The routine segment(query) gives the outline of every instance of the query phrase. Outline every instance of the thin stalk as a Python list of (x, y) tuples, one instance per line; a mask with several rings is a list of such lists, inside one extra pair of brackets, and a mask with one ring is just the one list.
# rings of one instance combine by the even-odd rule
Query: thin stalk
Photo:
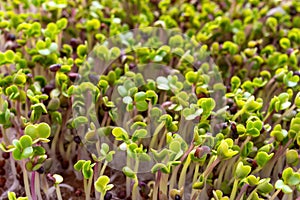
[(35, 191), (37, 195), (38, 199), (41, 199), (39, 200), (43, 199), (41, 194), (40, 187), (41, 189), (40, 184), (40, 178), (39, 174), (36, 174), (35, 177)]
[(158, 197), (158, 189), (160, 181), (161, 176), (161, 172), (159, 169), (156, 174), (156, 179), (153, 191), (153, 194), (152, 199), (157, 199)]
[(138, 191), (139, 193), (138, 188), (138, 180), (136, 177), (135, 182), (133, 186), (132, 193), (132, 200), (139, 200), (140, 198), (139, 199), (139, 195)]
[(59, 200), (63, 200), (61, 194), (59, 184), (57, 184), (56, 186), (55, 184), (57, 198)]
[(280, 193), (281, 189), (277, 189), (275, 193), (273, 194), (269, 200), (275, 200), (278, 194)]
[(257, 190), (257, 188), (255, 188), (250, 194), (246, 200), (252, 200), (252, 198), (254, 194)]
[(200, 167), (199, 163), (196, 163), (195, 169), (194, 170), (193, 183), (197, 181), (199, 171), (199, 167)]
[(108, 163), (109, 162), (105, 161), (100, 172), (100, 176), (102, 176), (104, 174), (106, 167)]
[(89, 33), (87, 33), (87, 37), (88, 49), (90, 52), (92, 50), (93, 38), (93, 33), (91, 32)]
[[(2, 129), (3, 131), (2, 130), (3, 134), (3, 140), (5, 144), (5, 145), (9, 145), (10, 143), (10, 141), (8, 137), (7, 138), (7, 133), (5, 128)], [(1, 129), (2, 127), (3, 126), (0, 127)], [(11, 157), (12, 157), (12, 156), (11, 155)]]
[(165, 124), (165, 122), (161, 122), (157, 127), (155, 130), (150, 143), (149, 148), (153, 148), (154, 146), (157, 142), (157, 138), (159, 133), (163, 128)]
[[(200, 167), (199, 163), (196, 163), (195, 169), (194, 170), (193, 181), (192, 182), (193, 184), (197, 181), (199, 172), (199, 167)], [(196, 191), (196, 190), (192, 188), (191, 197), (193, 197), (195, 195)]]
[[(256, 174), (260, 171), (266, 167), (262, 168), (263, 167), (258, 167), (250, 173), (253, 175)], [(270, 169), (269, 167), (268, 169)], [(273, 170), (269, 170), (271, 171)], [(263, 174), (262, 172), (261, 174)], [(270, 172), (270, 173), (271, 173), (272, 172)]]
[(194, 195), (192, 192), (191, 199), (193, 200), (200, 199), (198, 198), (200, 193), (199, 191), (195, 191)]
[(106, 123), (109, 116), (108, 112), (104, 112), (104, 115), (101, 123), (101, 127), (104, 127)]
[(21, 105), (20, 101), (16, 101), (16, 105), (17, 117), (18, 123), (21, 124)]
[(266, 102), (270, 102), (271, 100), (271, 96), (274, 96), (275, 91), (277, 90), (278, 86), (277, 82), (275, 82), (268, 91), (270, 92), (267, 92), (266, 98)]
[(170, 190), (174, 188), (176, 183), (177, 177), (178, 172), (179, 168), (177, 165), (173, 171), (172, 170), (172, 175), (171, 176), (169, 188)]
[(271, 111), (273, 112), (267, 112), (267, 114), (264, 118), (263, 120), (264, 124), (268, 123), (268, 122), (272, 117), (275, 112), (275, 110)]
[(68, 146), (66, 152), (66, 157), (69, 158), (71, 157), (72, 147), (74, 143), (72, 141)]
[(190, 156), (188, 156), (186, 162), (185, 162), (181, 171), (179, 180), (178, 184), (178, 188), (182, 188), (183, 187), (184, 189), (186, 174), (187, 170), (191, 162), (191, 160)]
[(225, 161), (225, 163), (223, 167), (222, 166), (218, 176), (216, 184), (216, 188), (219, 189), (220, 189), (223, 179), (223, 178), (225, 171), (226, 167), (224, 167), (228, 165), (226, 165), (228, 161)]
[(56, 156), (55, 155), (56, 151), (56, 147), (58, 140), (60, 133), (59, 135), (60, 131), (60, 125), (57, 125), (57, 128), (53, 139), (51, 145), (51, 151), (52, 155)]
[(280, 122), (284, 117), (292, 112), (296, 107), (296, 106), (294, 103), (290, 108), (283, 113), (278, 120), (274, 123), (275, 125), (280, 123)]
[(247, 184), (243, 185), (243, 186), (240, 191), (236, 199), (236, 200), (240, 200), (243, 199), (244, 194), (246, 191), (249, 185)]
[(275, 165), (275, 169), (274, 167), (273, 172), (274, 175), (278, 174), (283, 171), (283, 166), (284, 168), (285, 162), (283, 161), (283, 157), (279, 157), (278, 160)]
[(29, 183), (27, 171), (25, 165), (25, 160), (23, 160), (21, 166), (22, 166), (23, 176), (25, 190), (26, 196), (30, 199), (32, 199), (32, 196), (31, 195)]
[[(169, 185), (170, 190), (173, 189), (177, 180), (177, 174), (181, 165), (182, 164), (178, 165), (177, 165), (172, 173), (170, 183), (170, 187)], [(189, 148), (184, 154), (181, 158), (180, 161), (183, 162), (189, 154), (194, 148), (194, 141), (192, 141)]]
[(230, 200), (235, 200), (236, 195), (238, 187), (238, 183), (239, 181), (240, 180), (236, 179), (235, 178), (232, 190), (230, 197)]
[[(138, 200), (139, 198), (138, 183), (138, 179), (136, 174), (135, 177), (134, 182), (135, 180), (135, 182), (132, 189), (132, 200)], [(134, 170), (135, 173), (137, 174), (139, 167), (139, 162), (137, 158), (136, 160)]]
[(168, 180), (169, 174), (166, 174), (162, 173), (161, 176), (161, 178), (159, 186), (160, 190), (162, 193), (163, 194), (167, 196), (168, 192), (167, 194), (168, 190)]
[(246, 111), (243, 109), (242, 109), (240, 110), (233, 116), (231, 120), (234, 121), (241, 115)]
[(42, 174), (41, 177), (41, 183), (42, 189), (45, 195), (46, 195), (46, 199), (48, 200), (49, 199), (48, 190), (49, 187), (46, 179), (44, 174)]
[[(220, 160), (218, 157), (216, 158), (215, 159), (206, 169), (203, 173), (204, 178), (206, 178), (218, 164), (219, 164)], [(213, 156), (212, 159), (214, 159)]]
[(262, 170), (261, 173), (263, 176), (264, 177), (270, 177), (271, 171), (273, 170), (269, 170), (272, 165), (273, 167), (275, 163), (278, 159), (280, 157), (284, 154), (289, 145), (293, 142), (293, 139), (290, 139), (286, 144), (285, 146), (282, 146), (278, 147), (280, 148), (274, 155), (271, 159)]
[(93, 176), (91, 176), (88, 180), (86, 192), (86, 200), (90, 200), (90, 196), (92, 184), (93, 180), (92, 182), (93, 178)]
[[(68, 159), (66, 156), (66, 152), (64, 146), (64, 141), (63, 136), (64, 135), (60, 134), (58, 140), (58, 148), (59, 152), (62, 157), (63, 161), (69, 160)], [(81, 152), (82, 153), (83, 152), (79, 150), (79, 147), (78, 149), (78, 154), (79, 156)]]
[[(126, 176), (126, 195), (129, 196), (130, 194), (131, 179), (130, 178)], [(129, 168), (131, 166), (130, 163), (130, 159), (128, 155), (126, 158), (127, 159), (126, 163), (127, 162), (126, 164)]]
[(251, 140), (251, 136), (247, 136), (247, 138), (245, 140), (242, 144), (240, 148), (242, 150), (247, 143), (248, 142)]
[(224, 180), (230, 180), (232, 176), (233, 172), (232, 171), (232, 165), (233, 165), (238, 162), (234, 162), (236, 161), (234, 157), (233, 159), (228, 160), (228, 162), (226, 166), (226, 170), (224, 176)]
[(100, 195), (100, 200), (104, 200), (105, 195), (106, 194), (102, 193)]
[(284, 194), (283, 198), (281, 199), (292, 200), (293, 200), (293, 193), (289, 194)]
[(34, 200), (38, 199), (37, 198), (35, 190), (35, 172), (34, 170), (31, 174), (31, 184), (30, 184), (32, 195), (32, 199)]
[(84, 178), (83, 177), (84, 189), (85, 194), (87, 194), (87, 180)]
[(167, 132), (167, 130), (165, 131), (164, 132), (162, 136), (157, 149), (162, 149), (166, 136)]
[[(93, 177), (94, 175), (94, 180), (97, 180), (99, 171), (100, 171), (99, 166), (100, 163), (98, 162), (97, 161), (94, 167), (94, 172)], [(98, 191), (97, 193), (97, 190), (94, 190), (95, 195), (96, 199), (100, 199), (100, 195)]]

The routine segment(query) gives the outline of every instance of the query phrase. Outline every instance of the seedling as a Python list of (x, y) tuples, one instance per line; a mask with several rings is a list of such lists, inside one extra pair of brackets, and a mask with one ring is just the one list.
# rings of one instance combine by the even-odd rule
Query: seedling
[[(218, 1), (173, 1), (141, 0), (136, 3), (132, 1), (90, 1), (43, 0), (39, 1), (1, 1), (0, 24), (1, 47), (0, 58), (0, 176), (1, 199), (31, 199), (36, 200), (51, 197), (55, 187), (57, 199), (81, 197), (83, 189), (87, 200), (92, 197), (91, 192), (95, 192), (95, 199), (101, 199), (196, 199), (293, 199), (300, 195), (299, 185), (300, 105), (299, 81), (300, 9), (298, 0), (282, 1), (236, 1), (232, 4)], [(119, 150), (124, 152), (126, 163), (119, 168), (113, 165), (120, 160), (115, 155)], [(155, 161), (153, 165), (148, 166), (149, 177), (141, 173), (143, 162)], [(75, 169), (76, 178), (84, 177), (82, 186), (69, 181)], [(74, 193), (65, 193), (60, 187), (69, 187)], [(21, 191), (25, 191), (26, 197), (16, 197)], [(120, 176), (115, 170), (123, 170), (125, 176)], [(49, 190), (48, 178), (55, 185)], [(9, 173), (14, 178), (7, 178)]]
[(55, 179), (55, 183), (54, 184), (56, 189), (57, 199), (62, 200), (62, 198), (60, 190), (59, 184), (63, 182), (63, 177), (57, 174), (54, 174), (53, 177)]
[(104, 197), (107, 191), (111, 190), (114, 186), (113, 184), (108, 184), (110, 181), (109, 177), (105, 176), (100, 176), (94, 184), (95, 185), (95, 189), (99, 192), (101, 193), (101, 195), (100, 199), (103, 200), (104, 200)]
[(86, 161), (84, 160), (80, 160), (74, 165), (74, 169), (77, 171), (81, 171), (81, 172), (83, 175), (84, 181), (83, 179), (85, 195), (87, 200), (91, 199), (90, 198), (91, 188), (92, 187), (93, 173), (94, 173), (93, 168), (95, 164), (95, 163), (93, 164), (92, 165), (90, 160)]

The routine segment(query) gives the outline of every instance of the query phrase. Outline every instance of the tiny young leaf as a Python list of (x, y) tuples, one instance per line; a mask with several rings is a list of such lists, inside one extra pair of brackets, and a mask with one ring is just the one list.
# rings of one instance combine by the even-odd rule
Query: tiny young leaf
[(63, 182), (63, 177), (62, 176), (58, 174), (54, 174), (53, 177), (55, 180), (55, 184), (57, 185)]
[(242, 161), (241, 163), (240, 161), (237, 166), (235, 174), (237, 178), (242, 179), (246, 177), (250, 172), (251, 171), (251, 167), (249, 166), (243, 165)]
[(82, 169), (83, 165), (85, 162), (84, 160), (81, 160), (77, 161), (74, 165), (74, 169), (78, 171), (80, 171)]
[(122, 170), (123, 172), (127, 177), (132, 178), (132, 179), (136, 177), (136, 173), (135, 175), (134, 171), (132, 171), (129, 167), (125, 166), (125, 168), (124, 166)]
[(23, 150), (24, 149), (28, 147), (31, 147), (32, 143), (32, 138), (31, 137), (27, 135), (23, 135), (20, 139), (19, 142), (20, 140), (20, 144)]
[(43, 122), (43, 123), (38, 124), (37, 127), (38, 134), (40, 138), (47, 138), (49, 137), (51, 133), (50, 126), (46, 123)]
[(85, 179), (88, 179), (93, 176), (93, 171), (91, 163), (91, 161), (85, 161), (85, 162), (82, 167), (82, 172)]

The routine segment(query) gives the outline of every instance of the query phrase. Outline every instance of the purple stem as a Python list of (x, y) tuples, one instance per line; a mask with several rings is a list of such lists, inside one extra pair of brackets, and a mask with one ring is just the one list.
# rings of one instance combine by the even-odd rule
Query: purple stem
[(31, 188), (32, 198), (33, 200), (37, 200), (35, 189), (35, 171), (33, 171), (31, 175)]

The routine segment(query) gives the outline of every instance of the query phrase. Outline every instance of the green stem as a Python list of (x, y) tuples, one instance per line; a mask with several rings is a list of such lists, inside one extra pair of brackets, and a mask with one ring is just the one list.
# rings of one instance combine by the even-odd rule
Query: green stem
[(87, 41), (88, 45), (87, 43), (88, 47), (88, 50), (91, 51), (92, 49), (93, 37), (93, 33), (91, 32), (89, 33), (87, 33)]
[(191, 197), (193, 197), (190, 199), (194, 200), (199, 199), (199, 196), (200, 192), (199, 191), (195, 191), (195, 193), (192, 193)]
[(69, 158), (71, 157), (71, 154), (73, 145), (75, 145), (72, 141), (68, 146), (66, 152), (66, 157)]
[(83, 177), (84, 189), (85, 194), (87, 194), (87, 180), (84, 178)]
[(163, 194), (167, 196), (168, 186), (168, 180), (169, 174), (166, 174), (162, 173), (161, 176), (161, 178), (159, 186), (160, 190), (162, 193)]
[(177, 181), (177, 175), (179, 170), (178, 166), (173, 166), (173, 168), (176, 168), (172, 171), (172, 175), (171, 176), (169, 188), (170, 190), (174, 188)]
[(266, 96), (266, 101), (263, 102), (270, 102), (271, 100), (271, 96), (274, 96), (274, 94), (276, 90), (278, 87), (278, 85), (276, 81), (269, 89)]
[[(139, 198), (138, 183), (138, 179), (136, 174), (135, 176), (134, 182), (135, 180), (135, 182), (133, 186), (132, 193), (132, 200), (138, 200)], [(135, 163), (134, 172), (137, 174), (139, 166), (139, 163), (138, 158), (134, 161), (136, 161)]]
[(178, 184), (178, 188), (182, 188), (183, 187), (184, 189), (186, 174), (187, 170), (191, 162), (191, 160), (190, 156), (188, 156), (186, 162), (185, 162), (181, 171), (179, 180)]
[(37, 174), (35, 174), (35, 183), (34, 188), (35, 186), (35, 191), (37, 194), (38, 199), (42, 199), (42, 197), (40, 189), (41, 189), (40, 184), (40, 176), (37, 172)]
[(158, 197), (158, 189), (160, 182), (161, 175), (161, 171), (159, 170), (156, 174), (156, 180), (154, 186), (153, 192), (152, 199), (157, 199)]
[(237, 200), (242, 200), (245, 192), (246, 192), (247, 189), (249, 185), (248, 184), (244, 184), (239, 193), (236, 199)]
[(286, 150), (293, 141), (293, 139), (289, 139), (287, 143), (283, 146), (281, 145), (276, 152), (269, 162), (265, 165), (261, 172), (261, 173), (263, 176), (264, 177), (270, 177), (270, 175), (272, 171), (273, 170), (268, 170), (271, 169), (279, 158), (280, 157), (284, 154)]
[(27, 171), (25, 165), (25, 160), (22, 160), (22, 164), (21, 167), (22, 165), (23, 176), (24, 184), (26, 195), (29, 199), (32, 199), (32, 196), (31, 195), (29, 183)]
[(86, 200), (89, 200), (90, 198), (91, 189), (93, 177), (92, 175), (88, 180), (87, 188), (86, 193)]
[(155, 130), (151, 140), (149, 148), (153, 148), (157, 141), (157, 138), (160, 131), (161, 131), (165, 124), (165, 122), (161, 122), (157, 127)]
[(41, 183), (42, 189), (45, 195), (46, 195), (46, 199), (48, 200), (49, 199), (48, 190), (49, 187), (46, 179), (44, 174), (41, 174)]
[(164, 142), (166, 137), (167, 131), (164, 131), (164, 132), (162, 136), (157, 149), (162, 149)]
[(269, 200), (275, 200), (275, 199), (279, 193), (280, 193), (281, 189), (277, 189), (275, 193), (273, 194)]
[(236, 195), (238, 187), (238, 184), (239, 180), (237, 179), (235, 179), (232, 190), (230, 197), (230, 200), (235, 200)]
[[(97, 180), (99, 171), (100, 171), (99, 166), (100, 162), (96, 162), (95, 167), (94, 165), (94, 170), (93, 177), (94, 175), (94, 180)], [(96, 199), (100, 199), (100, 194), (101, 193), (97, 192), (97, 190), (94, 190), (95, 197)]]
[(59, 184), (58, 184), (56, 185), (55, 185), (57, 197), (58, 200), (63, 200), (61, 194)]
[(211, 164), (209, 164), (205, 171), (203, 173), (204, 178), (206, 178), (212, 171), (217, 165), (220, 161), (220, 160), (217, 156), (213, 156), (211, 160), (212, 161)]
[(10, 141), (7, 135), (6, 129), (1, 126), (0, 128), (4, 128), (2, 129), (3, 131), (3, 140), (6, 146), (8, 146), (10, 143)]
[(103, 118), (102, 123), (101, 121), (101, 126), (99, 127), (104, 127), (106, 123), (109, 116), (108, 112), (105, 112)]
[[(170, 187), (169, 185), (170, 190), (173, 189), (177, 181), (177, 175), (179, 170), (181, 166), (181, 165), (182, 164), (178, 165), (172, 168), (175, 170), (172, 170), (172, 173), (170, 183)], [(180, 159), (181, 163), (183, 163), (183, 162), (190, 153), (194, 148), (195, 147), (194, 143), (194, 139), (191, 143), (189, 148)]]
[(251, 140), (251, 136), (247, 136), (247, 137), (242, 144), (240, 148), (242, 150), (247, 143)]
[(254, 194), (255, 192), (256, 194), (257, 188), (255, 188), (250, 194), (246, 200), (252, 200), (252, 198)]
[[(194, 170), (193, 182), (192, 180), (193, 185), (197, 180), (198, 178), (200, 164), (198, 163), (197, 162)], [(192, 197), (196, 194), (196, 190), (194, 189), (192, 189), (191, 197)]]
[(197, 162), (194, 170), (193, 183), (196, 182), (198, 177), (200, 164), (198, 163)]
[(233, 166), (236, 162), (237, 164), (235, 156), (234, 158), (227, 160), (227, 163), (225, 172), (224, 176), (224, 180), (229, 180), (233, 177), (232, 164)]
[(100, 198), (100, 200), (104, 200), (104, 198), (105, 194), (103, 193), (101, 193)]
[(280, 122), (284, 117), (292, 112), (296, 107), (296, 106), (294, 103), (293, 106), (292, 106), (282, 114), (278, 120), (274, 123), (275, 125), (280, 123)]
[(270, 112), (267, 112), (267, 113), (263, 120), (264, 124), (267, 123), (272, 116), (275, 112), (275, 110), (274, 110)]
[(284, 194), (283, 198), (281, 199), (285, 199), (286, 198), (284, 197), (288, 197), (286, 199), (288, 200), (293, 200), (293, 193), (289, 194)]
[(138, 200), (139, 198), (139, 196), (138, 191), (139, 193), (138, 188), (138, 180), (136, 177), (135, 182), (133, 186), (132, 195), (132, 200)]
[(216, 188), (219, 189), (220, 189), (223, 179), (223, 178), (225, 171), (226, 167), (224, 166), (228, 166), (225, 164), (229, 161), (227, 161), (225, 162), (223, 167), (221, 167), (221, 170), (220, 170), (216, 184)]
[(234, 121), (241, 115), (244, 113), (244, 109), (239, 110), (234, 116), (233, 116), (231, 120)]
[(56, 151), (56, 147), (58, 139), (60, 134), (59, 135), (60, 131), (60, 125), (57, 125), (57, 128), (53, 139), (51, 145), (51, 151), (52, 155), (55, 155)]
[(100, 172), (100, 176), (102, 176), (104, 174), (106, 167), (108, 163), (109, 162), (105, 161)]
[[(129, 196), (130, 194), (131, 179), (130, 178), (126, 176), (126, 195)], [(126, 164), (129, 168), (131, 166), (130, 163), (130, 158), (127, 154), (127, 159), (126, 157), (127, 161), (126, 160), (127, 163)]]

